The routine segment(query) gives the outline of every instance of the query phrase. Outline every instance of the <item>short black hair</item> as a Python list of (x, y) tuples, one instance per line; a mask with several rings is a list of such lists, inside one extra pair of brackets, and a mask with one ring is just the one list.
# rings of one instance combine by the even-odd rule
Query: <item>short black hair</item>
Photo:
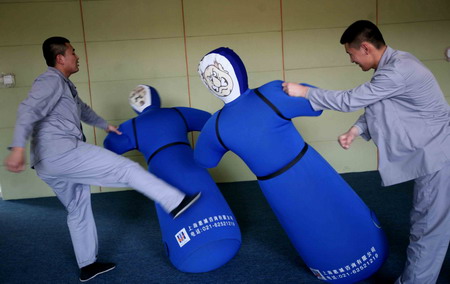
[(359, 48), (360, 44), (364, 41), (371, 43), (378, 49), (379, 49), (385, 45), (385, 42), (381, 33), (377, 26), (373, 23), (367, 20), (359, 20), (350, 25), (344, 32), (340, 40), (341, 45), (347, 43), (353, 47)]
[(55, 36), (56, 37), (51, 37), (45, 40), (42, 46), (43, 54), (44, 57), (46, 61), (47, 66), (54, 67), (56, 63), (56, 56), (59, 54), (64, 55), (67, 48), (66, 43), (70, 43), (71, 42), (67, 39), (63, 37)]

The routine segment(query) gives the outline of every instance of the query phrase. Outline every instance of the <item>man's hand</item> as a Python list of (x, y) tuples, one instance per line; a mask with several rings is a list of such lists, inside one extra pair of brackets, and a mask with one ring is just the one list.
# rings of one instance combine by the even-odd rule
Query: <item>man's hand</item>
[(359, 131), (357, 127), (353, 126), (347, 132), (343, 134), (338, 137), (338, 141), (342, 148), (347, 150), (348, 149), (349, 149), (352, 143), (357, 136), (359, 136)]
[(106, 132), (113, 132), (119, 135), (123, 134), (122, 133), (122, 132), (118, 130), (118, 127), (112, 125), (108, 125), (107, 130), (106, 128)]
[(4, 162), (5, 167), (10, 171), (15, 173), (19, 173), (25, 169), (25, 148), (19, 147), (13, 147), (10, 153), (7, 157)]
[(283, 91), (286, 93), (290, 96), (297, 97), (306, 97), (307, 92), (309, 88), (299, 84), (295, 83), (284, 82), (282, 83)]

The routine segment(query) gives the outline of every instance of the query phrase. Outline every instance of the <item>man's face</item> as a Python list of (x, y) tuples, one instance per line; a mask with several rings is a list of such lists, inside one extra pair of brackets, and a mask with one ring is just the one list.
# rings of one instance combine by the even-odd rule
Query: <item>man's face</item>
[(66, 73), (71, 74), (75, 73), (79, 71), (79, 57), (76, 55), (75, 50), (70, 43), (65, 44), (67, 48), (64, 55), (63, 54), (64, 69)]
[(357, 48), (351, 47), (349, 43), (345, 43), (344, 47), (347, 54), (349, 54), (351, 62), (356, 64), (360, 66), (360, 67), (363, 71), (367, 71), (374, 67), (371, 61), (372, 56), (369, 56), (367, 49), (366, 50), (362, 44), (359, 48)]

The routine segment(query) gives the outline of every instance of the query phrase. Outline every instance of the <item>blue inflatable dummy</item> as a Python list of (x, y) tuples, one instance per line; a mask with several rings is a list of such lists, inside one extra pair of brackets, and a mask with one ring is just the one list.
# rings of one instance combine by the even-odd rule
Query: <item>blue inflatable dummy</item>
[(386, 238), (373, 213), (333, 168), (310, 146), (303, 139), (290, 119), (299, 116), (318, 116), (322, 112), (313, 110), (308, 100), (302, 98), (290, 97), (282, 91), (282, 81), (273, 81), (255, 89), (249, 89), (246, 70), (240, 58), (230, 48), (219, 48), (204, 56), (199, 65), (198, 71), (204, 83), (213, 94), (224, 101), (225, 105), (209, 119), (202, 130), (196, 145), (194, 156), (199, 164), (209, 168), (216, 166), (227, 151), (231, 150), (243, 160), (257, 177), (264, 195), (297, 251), (306, 264), (319, 279), (336, 283), (353, 283), (365, 279), (379, 269), (387, 255), (387, 245)]
[(237, 223), (231, 210), (208, 171), (195, 163), (192, 150), (187, 135), (191, 131), (200, 131), (211, 115), (201, 110), (186, 107), (160, 108), (160, 100), (157, 92), (154, 88), (144, 85), (140, 85), (130, 94), (129, 101), (138, 116), (121, 124), (118, 129), (124, 134), (120, 135), (109, 133), (104, 142), (104, 147), (120, 154), (136, 149), (140, 151), (146, 158), (149, 171), (187, 194), (192, 194), (201, 191), (203, 196), (187, 211), (175, 220), (157, 204), (156, 207), (163, 238), (169, 258), (174, 266), (181, 271), (195, 273), (210, 271), (219, 267), (226, 263), (237, 253), (241, 243), (241, 234)]

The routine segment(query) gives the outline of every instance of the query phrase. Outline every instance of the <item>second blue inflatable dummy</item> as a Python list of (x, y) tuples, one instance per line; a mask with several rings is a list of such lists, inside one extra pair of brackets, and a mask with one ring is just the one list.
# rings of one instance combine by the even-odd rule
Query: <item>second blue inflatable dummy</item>
[(239, 56), (229, 48), (219, 48), (206, 55), (200, 62), (198, 71), (204, 83), (213, 94), (224, 101), (225, 105), (208, 120), (198, 139), (194, 155), (197, 162), (207, 168), (215, 167), (227, 151), (231, 150), (241, 158), (256, 176), (264, 195), (297, 251), (306, 264), (319, 279), (336, 283), (352, 283), (360, 281), (368, 277), (378, 270), (387, 257), (387, 243), (385, 235), (378, 223), (374, 214), (334, 169), (310, 146), (303, 139), (290, 119), (299, 116), (319, 116), (321, 112), (314, 111), (307, 99), (290, 97), (282, 91), (282, 81), (273, 81), (255, 89), (249, 89), (246, 70)]
[(196, 109), (184, 107), (168, 108), (161, 108), (159, 95), (154, 88), (144, 85), (139, 85), (130, 95), (129, 99), (133, 109), (140, 115), (121, 124), (119, 130), (124, 134), (120, 135), (109, 133), (104, 142), (104, 147), (120, 154), (133, 150), (139, 150), (146, 158), (149, 171), (187, 194), (192, 194), (201, 191), (203, 196), (187, 211), (175, 220), (157, 204), (156, 207), (163, 238), (169, 258), (174, 266), (182, 271), (196, 273), (209, 271), (218, 268), (227, 262), (237, 253), (241, 243), (241, 236), (239, 228), (234, 216), (226, 201), (206, 169), (200, 167), (194, 162), (193, 153), (187, 135), (189, 131), (200, 131), (204, 124), (210, 117), (209, 113)]

